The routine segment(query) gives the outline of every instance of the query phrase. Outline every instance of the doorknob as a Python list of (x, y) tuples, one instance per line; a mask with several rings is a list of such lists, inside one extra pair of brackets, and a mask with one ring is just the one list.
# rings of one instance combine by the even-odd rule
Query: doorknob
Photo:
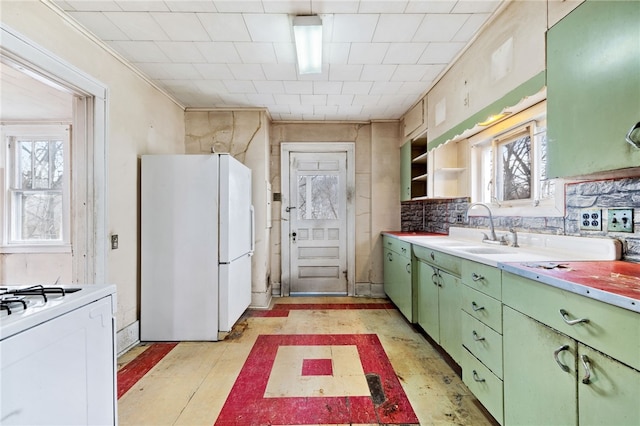
[(292, 210), (297, 208), (294, 206), (287, 206), (285, 209), (285, 211), (288, 213)]
[(290, 235), (292, 235), (292, 238), (293, 242), (296, 242), (296, 238), (297, 234), (298, 233), (294, 232)]

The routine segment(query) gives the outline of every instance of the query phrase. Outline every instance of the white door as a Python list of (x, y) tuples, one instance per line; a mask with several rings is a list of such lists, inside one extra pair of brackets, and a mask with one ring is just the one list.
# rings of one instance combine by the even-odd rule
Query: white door
[(290, 291), (290, 295), (303, 294), (339, 294), (344, 295), (348, 294), (347, 245), (347, 183), (346, 174), (347, 156), (346, 152), (317, 153), (299, 152), (291, 152), (289, 160), (289, 204), (285, 209), (289, 214)]

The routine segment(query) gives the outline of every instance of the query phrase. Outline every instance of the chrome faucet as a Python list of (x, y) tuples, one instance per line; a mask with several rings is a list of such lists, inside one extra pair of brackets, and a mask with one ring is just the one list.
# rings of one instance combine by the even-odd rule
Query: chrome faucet
[(493, 218), (492, 213), (488, 205), (484, 203), (480, 202), (474, 202), (469, 205), (465, 213), (465, 221), (468, 222), (469, 220), (469, 210), (475, 206), (480, 206), (484, 207), (488, 211), (488, 215), (490, 224), (490, 237), (485, 236), (485, 240), (494, 242), (501, 243), (498, 239), (495, 232)]

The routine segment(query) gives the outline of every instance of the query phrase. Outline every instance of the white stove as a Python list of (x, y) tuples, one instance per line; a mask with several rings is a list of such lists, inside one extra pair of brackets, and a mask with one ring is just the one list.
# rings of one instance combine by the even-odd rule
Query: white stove
[(116, 302), (114, 285), (95, 285), (73, 286), (0, 286), (0, 424), (60, 425), (85, 424), (99, 425), (116, 424), (116, 375), (115, 320)]

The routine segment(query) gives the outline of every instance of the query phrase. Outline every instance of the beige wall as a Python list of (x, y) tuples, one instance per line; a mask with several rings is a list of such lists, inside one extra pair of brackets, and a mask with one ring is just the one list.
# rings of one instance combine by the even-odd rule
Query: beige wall
[[(355, 142), (356, 201), (355, 206), (355, 263), (356, 295), (373, 295), (382, 296), (382, 254), (379, 241), (379, 233), (383, 230), (400, 229), (400, 205), (399, 190), (400, 186), (398, 138), (400, 137), (398, 121), (381, 123), (273, 123), (271, 130), (271, 181), (274, 193), (281, 193), (280, 146), (281, 142)], [(281, 202), (273, 202), (273, 236), (271, 263), (272, 281), (279, 284), (281, 272), (280, 265), (280, 216)]]
[(1, 5), (1, 19), (3, 23), (107, 87), (107, 181), (106, 234), (119, 233), (119, 250), (108, 251), (107, 266), (108, 281), (117, 285), (118, 296), (117, 327), (119, 331), (138, 320), (139, 271), (139, 213), (139, 156), (148, 153), (184, 153), (184, 114), (181, 108), (130, 70), (113, 56), (65, 21), (46, 5), (35, 1), (3, 1)]
[(252, 261), (252, 306), (267, 307), (271, 299), (270, 268), (271, 229), (267, 220), (267, 184), (270, 173), (269, 150), (269, 120), (264, 110), (214, 110), (212, 111), (186, 111), (185, 116), (185, 144), (187, 153), (210, 153), (213, 147), (215, 152), (231, 154), (252, 170), (252, 201), (255, 211), (256, 236), (255, 241), (255, 251)]

